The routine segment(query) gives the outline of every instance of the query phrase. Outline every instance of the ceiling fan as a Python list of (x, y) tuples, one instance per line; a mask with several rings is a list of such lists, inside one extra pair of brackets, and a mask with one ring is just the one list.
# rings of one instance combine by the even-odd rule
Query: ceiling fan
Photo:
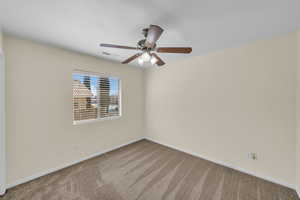
[(150, 25), (149, 28), (145, 28), (142, 32), (145, 38), (141, 40), (137, 43), (137, 47), (133, 47), (125, 46), (110, 44), (105, 44), (101, 43), (100, 46), (103, 47), (118, 48), (122, 49), (137, 50), (141, 50), (142, 52), (136, 54), (123, 61), (122, 64), (127, 64), (134, 60), (138, 58), (138, 61), (141, 66), (145, 62), (149, 62), (153, 65), (156, 64), (160, 66), (164, 65), (166, 63), (154, 52), (161, 53), (182, 53), (187, 54), (192, 52), (192, 48), (190, 47), (157, 47), (156, 43), (160, 37), (164, 30), (159, 26), (157, 25)]

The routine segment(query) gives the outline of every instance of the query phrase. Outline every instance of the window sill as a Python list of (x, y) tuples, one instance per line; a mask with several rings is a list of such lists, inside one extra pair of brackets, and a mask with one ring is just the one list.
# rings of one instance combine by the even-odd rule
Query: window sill
[(96, 122), (101, 121), (113, 120), (121, 118), (121, 116), (114, 116), (112, 117), (108, 117), (95, 119), (85, 120), (77, 121), (73, 121), (73, 125), (79, 125), (83, 124), (92, 123)]

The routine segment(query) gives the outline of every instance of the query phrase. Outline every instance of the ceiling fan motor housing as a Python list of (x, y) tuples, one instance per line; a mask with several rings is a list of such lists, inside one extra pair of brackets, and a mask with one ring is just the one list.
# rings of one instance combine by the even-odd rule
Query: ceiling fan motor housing
[(137, 44), (137, 47), (142, 50), (145, 51), (151, 51), (155, 49), (156, 48), (156, 44), (153, 45), (153, 47), (147, 47), (146, 44), (146, 39), (142, 39), (144, 40), (140, 40)]

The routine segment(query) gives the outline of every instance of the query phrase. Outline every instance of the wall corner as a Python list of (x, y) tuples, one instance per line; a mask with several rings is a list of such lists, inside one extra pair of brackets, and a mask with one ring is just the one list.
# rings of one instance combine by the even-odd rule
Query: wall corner
[(5, 73), (4, 58), (3, 43), (2, 30), (0, 25), (0, 195), (4, 195), (6, 190), (6, 173), (5, 144)]
[(297, 40), (296, 41), (297, 61), (296, 72), (297, 70), (296, 77), (297, 82), (296, 89), (296, 184), (295, 189), (300, 199), (300, 29), (298, 29), (298, 30), (296, 33)]

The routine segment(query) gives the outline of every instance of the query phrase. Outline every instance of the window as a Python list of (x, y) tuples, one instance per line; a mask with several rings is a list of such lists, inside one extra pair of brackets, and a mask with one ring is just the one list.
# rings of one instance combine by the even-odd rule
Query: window
[(100, 119), (108, 119), (121, 116), (120, 95), (120, 79), (113, 77), (107, 77), (105, 76), (88, 74), (83, 72), (74, 72), (73, 75), (73, 123), (76, 124), (79, 122), (83, 122)]

